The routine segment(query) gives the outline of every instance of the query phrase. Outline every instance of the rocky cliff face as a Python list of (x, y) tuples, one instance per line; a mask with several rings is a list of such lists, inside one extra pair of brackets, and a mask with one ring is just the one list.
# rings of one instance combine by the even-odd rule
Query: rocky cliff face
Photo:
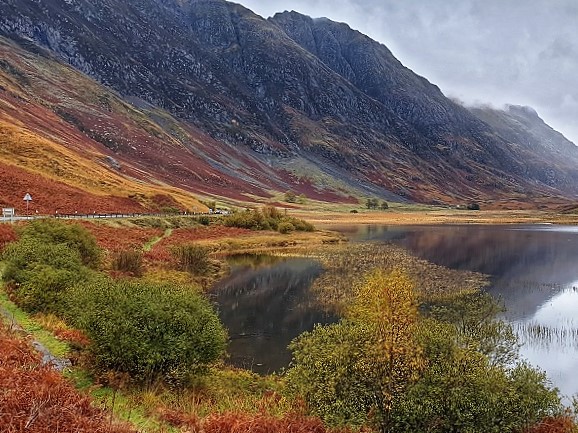
[(136, 107), (154, 106), (207, 133), (218, 146), (234, 148), (280, 172), (287, 172), (288, 187), (312, 183), (317, 189), (343, 190), (431, 202), (454, 202), (466, 199), (483, 200), (517, 194), (528, 195), (573, 194), (578, 186), (553, 161), (556, 176), (542, 176), (538, 164), (528, 164), (522, 157), (537, 160), (544, 155), (529, 148), (522, 153), (511, 143), (513, 136), (503, 135), (481, 117), (448, 100), (438, 88), (403, 66), (386, 47), (344, 25), (324, 19), (316, 20), (294, 13), (282, 13), (266, 21), (240, 5), (218, 0), (129, 0), (120, 3), (112, 0), (6, 0), (0, 4), (0, 33), (32, 51), (43, 46), (60, 59), (115, 91)]

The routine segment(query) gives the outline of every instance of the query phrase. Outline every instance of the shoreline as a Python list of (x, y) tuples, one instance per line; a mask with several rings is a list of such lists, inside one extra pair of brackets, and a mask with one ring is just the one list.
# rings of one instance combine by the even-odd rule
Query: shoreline
[(471, 211), (449, 210), (419, 211), (405, 211), (389, 210), (380, 212), (376, 211), (368, 211), (356, 213), (333, 212), (329, 211), (324, 212), (301, 210), (295, 210), (290, 213), (295, 217), (304, 219), (315, 225), (330, 226), (335, 225), (354, 224), (369, 225), (373, 224), (392, 225), (425, 225), (448, 224), (485, 224), (489, 225), (516, 224), (541, 224), (578, 225), (578, 214), (565, 214), (540, 211)]

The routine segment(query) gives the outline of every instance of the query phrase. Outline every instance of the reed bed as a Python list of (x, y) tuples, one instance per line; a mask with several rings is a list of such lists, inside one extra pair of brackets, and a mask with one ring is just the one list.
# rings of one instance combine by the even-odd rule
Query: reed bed
[(319, 261), (322, 265), (325, 271), (314, 283), (312, 289), (323, 306), (328, 310), (340, 312), (353, 296), (356, 288), (362, 283), (367, 273), (377, 268), (388, 270), (398, 269), (407, 273), (414, 282), (417, 291), (424, 302), (434, 299), (460, 293), (476, 291), (488, 285), (490, 280), (487, 276), (473, 272), (452, 270), (415, 257), (402, 248), (393, 245), (369, 244), (339, 244), (297, 248), (291, 251), (273, 252), (274, 255), (307, 257)]

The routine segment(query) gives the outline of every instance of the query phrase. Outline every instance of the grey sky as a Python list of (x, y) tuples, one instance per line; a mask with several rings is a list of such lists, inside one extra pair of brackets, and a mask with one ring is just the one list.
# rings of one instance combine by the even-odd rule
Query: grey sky
[(489, 103), (498, 107), (508, 103), (533, 106), (545, 121), (578, 145), (578, 0), (292, 0), (233, 0), (266, 17), (285, 10), (293, 10), (315, 17), (324, 17), (343, 22), (385, 44), (402, 63), (440, 87), (447, 96), (455, 97), (469, 104)]

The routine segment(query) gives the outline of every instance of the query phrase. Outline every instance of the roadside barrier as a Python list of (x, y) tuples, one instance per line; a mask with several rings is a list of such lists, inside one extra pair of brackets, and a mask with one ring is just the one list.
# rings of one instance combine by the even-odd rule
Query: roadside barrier
[(4, 217), (0, 218), (0, 223), (8, 223), (18, 221), (22, 221), (40, 219), (113, 219), (128, 218), (151, 217), (172, 217), (179, 216), (183, 217), (208, 216), (221, 216), (217, 213), (207, 213), (194, 212), (190, 213), (112, 213), (72, 214), (63, 214), (59, 213), (51, 215), (43, 215), (39, 214), (31, 215), (17, 215), (10, 217)]

